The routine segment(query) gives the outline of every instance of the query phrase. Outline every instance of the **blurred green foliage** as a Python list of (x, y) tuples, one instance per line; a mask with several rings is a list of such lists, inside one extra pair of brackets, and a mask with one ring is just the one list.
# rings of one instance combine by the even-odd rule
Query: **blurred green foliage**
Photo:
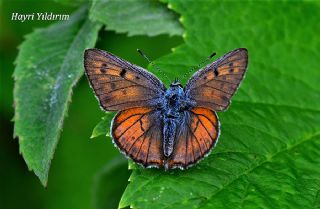
[[(95, 180), (93, 184), (93, 193), (92, 197), (95, 209), (96, 208), (102, 209), (107, 208), (118, 208), (119, 203), (119, 199), (113, 198), (117, 195), (122, 194), (128, 183), (128, 179), (131, 174), (127, 171), (128, 165), (127, 160), (121, 156), (111, 161), (98, 172), (95, 176)], [(115, 179), (118, 181), (113, 181), (110, 179)]]
[[(93, 183), (97, 173), (110, 161), (117, 157), (123, 157), (109, 140), (104, 137), (100, 137), (94, 140), (90, 139), (92, 130), (104, 114), (100, 109), (97, 101), (88, 85), (87, 79), (83, 77), (78, 83), (73, 93), (67, 117), (64, 123), (62, 134), (51, 167), (49, 180), (47, 188), (43, 188), (34, 174), (29, 171), (24, 161), (19, 153), (18, 140), (13, 138), (13, 124), (11, 120), (13, 116), (13, 81), (12, 76), (14, 68), (14, 62), (18, 53), (18, 47), (24, 40), (25, 35), (33, 32), (35, 28), (43, 28), (51, 25), (53, 21), (31, 21), (22, 23), (17, 21), (11, 21), (12, 12), (28, 13), (49, 11), (55, 13), (65, 13), (70, 14), (78, 8), (74, 6), (64, 5), (49, 1), (14, 1), (6, 0), (1, 3), (0, 22), (0, 55), (0, 74), (0, 107), (1, 125), (0, 154), (0, 189), (0, 208), (8, 209), (13, 208), (96, 208), (93, 202)], [(95, 47), (107, 50), (143, 67), (147, 65), (144, 59), (136, 52), (136, 48), (144, 49), (149, 56), (154, 59), (170, 52), (171, 48), (182, 43), (182, 39), (178, 37), (170, 37), (163, 35), (154, 37), (138, 36), (128, 38), (125, 34), (117, 34), (108, 30), (99, 32), (99, 39)], [(119, 191), (110, 196), (110, 201), (118, 201), (123, 191)], [(118, 182), (117, 175), (112, 182)], [(119, 183), (123, 184), (122, 178)], [(129, 170), (125, 170), (129, 175)]]
[(128, 36), (139, 35), (144, 35), (153, 36), (161, 34), (178, 35), (182, 35), (183, 30), (181, 24), (177, 21), (178, 17), (175, 13), (169, 10), (166, 5), (154, 0), (148, 1), (143, 0), (127, 1), (103, 0), (93, 0), (92, 5), (90, 9), (90, 19), (107, 25), (107, 30), (113, 30), (120, 33), (126, 32)]
[(116, 113), (113, 112), (107, 112), (105, 116), (102, 119), (94, 128), (92, 132), (92, 134), (90, 138), (95, 138), (102, 135), (105, 136), (111, 137), (110, 134), (111, 122)]

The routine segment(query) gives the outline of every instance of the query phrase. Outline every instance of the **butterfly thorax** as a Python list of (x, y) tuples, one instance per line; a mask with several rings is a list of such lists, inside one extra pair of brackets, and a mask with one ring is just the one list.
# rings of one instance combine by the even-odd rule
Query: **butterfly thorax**
[(170, 118), (176, 118), (183, 107), (183, 100), (185, 99), (185, 95), (183, 89), (179, 86), (171, 86), (167, 91), (166, 89), (165, 95), (164, 114), (166, 116)]
[(172, 154), (176, 136), (177, 130), (179, 125), (184, 119), (187, 110), (191, 109), (193, 105), (192, 101), (188, 98), (183, 89), (180, 83), (174, 83), (170, 85), (170, 88), (166, 90), (164, 97), (164, 101), (162, 109), (163, 117), (163, 122), (164, 126), (163, 133), (164, 140), (163, 147), (164, 154), (167, 158)]

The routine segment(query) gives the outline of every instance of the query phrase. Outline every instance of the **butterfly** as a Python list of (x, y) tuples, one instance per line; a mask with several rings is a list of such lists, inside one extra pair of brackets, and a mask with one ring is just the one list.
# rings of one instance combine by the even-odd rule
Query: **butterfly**
[(184, 88), (177, 79), (167, 88), (156, 76), (144, 69), (128, 62), (108, 52), (97, 49), (87, 49), (84, 54), (84, 65), (86, 74), (92, 88), (104, 111), (118, 111), (111, 122), (111, 135), (114, 143), (120, 151), (137, 163), (145, 167), (153, 167), (169, 169), (176, 168), (185, 169), (195, 164), (209, 153), (217, 143), (220, 131), (220, 124), (216, 112), (226, 110), (230, 104), (230, 100), (238, 88), (246, 72), (248, 61), (248, 53), (246, 48), (239, 48), (228, 53), (199, 70), (192, 76)]

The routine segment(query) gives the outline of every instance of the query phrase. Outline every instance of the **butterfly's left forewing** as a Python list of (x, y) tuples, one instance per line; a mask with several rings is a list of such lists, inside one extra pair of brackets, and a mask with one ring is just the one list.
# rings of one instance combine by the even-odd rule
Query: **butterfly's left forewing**
[(165, 88), (161, 81), (153, 75), (140, 67), (131, 64), (112, 54), (98, 49), (89, 49), (85, 51), (84, 59), (84, 63), (86, 74), (95, 93), (99, 100), (100, 104), (105, 111), (115, 111), (122, 110), (134, 107), (146, 106), (151, 107), (155, 105), (156, 101), (161, 95), (164, 92)]
[(225, 55), (214, 62), (208, 65), (194, 74), (192, 78), (188, 82), (184, 90), (190, 95), (191, 99), (195, 100), (198, 106), (205, 107), (215, 111), (221, 111), (227, 109), (230, 103), (230, 99), (236, 91), (240, 84), (243, 78), (247, 68), (248, 58), (248, 54), (246, 49), (242, 48), (230, 52)]

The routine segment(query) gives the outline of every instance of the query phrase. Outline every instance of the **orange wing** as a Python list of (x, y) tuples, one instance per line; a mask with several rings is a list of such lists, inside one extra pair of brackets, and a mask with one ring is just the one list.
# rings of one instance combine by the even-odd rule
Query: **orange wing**
[(205, 107), (217, 111), (225, 110), (229, 106), (231, 97), (233, 96), (243, 78), (247, 68), (248, 58), (248, 54), (246, 49), (240, 48), (228, 53), (214, 62), (208, 65), (194, 74), (194, 75), (188, 82), (184, 90), (190, 94), (191, 98), (195, 100), (198, 106)]
[(164, 92), (165, 88), (161, 81), (153, 75), (140, 67), (133, 65), (107, 52), (96, 49), (89, 49), (85, 51), (84, 59), (84, 63), (86, 74), (95, 93), (99, 100), (100, 104), (104, 110), (111, 111), (123, 110), (134, 107), (145, 106), (154, 106), (157, 102), (157, 98)]
[(169, 169), (178, 167), (183, 169), (189, 167), (197, 162), (209, 153), (217, 142), (219, 135), (219, 122), (217, 116), (214, 111), (206, 108), (199, 107), (195, 107), (190, 111), (190, 115), (189, 120), (191, 121), (186, 121), (185, 125), (181, 127), (180, 132), (177, 137), (176, 142), (174, 153), (172, 155), (167, 161), (165, 167)]
[(146, 167), (163, 167), (163, 156), (161, 147), (162, 133), (163, 126), (159, 117), (158, 113), (150, 108), (142, 107), (133, 108), (121, 111), (116, 115), (113, 121), (111, 134), (115, 144), (117, 145), (119, 149), (136, 162)]

